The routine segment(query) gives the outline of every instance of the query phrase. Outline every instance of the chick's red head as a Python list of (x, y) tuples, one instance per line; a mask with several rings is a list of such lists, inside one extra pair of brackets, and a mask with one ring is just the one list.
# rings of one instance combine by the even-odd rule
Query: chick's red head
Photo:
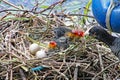
[(76, 37), (83, 37), (84, 36), (84, 32), (80, 30), (72, 30), (72, 32), (75, 38)]
[(79, 31), (78, 34), (79, 37), (83, 37), (84, 35), (84, 31)]
[(72, 35), (73, 33), (74, 37), (78, 37), (78, 30), (72, 30)]
[(57, 47), (57, 43), (54, 41), (50, 41), (49, 46), (50, 49), (53, 49)]

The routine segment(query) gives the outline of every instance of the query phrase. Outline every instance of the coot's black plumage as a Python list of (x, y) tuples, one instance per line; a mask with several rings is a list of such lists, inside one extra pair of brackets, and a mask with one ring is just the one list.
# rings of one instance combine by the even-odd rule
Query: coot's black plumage
[(101, 41), (108, 45), (113, 53), (120, 59), (120, 37), (117, 37), (113, 36), (106, 31), (105, 29), (100, 26), (96, 26), (92, 27), (89, 31), (89, 35), (94, 37), (100, 41)]

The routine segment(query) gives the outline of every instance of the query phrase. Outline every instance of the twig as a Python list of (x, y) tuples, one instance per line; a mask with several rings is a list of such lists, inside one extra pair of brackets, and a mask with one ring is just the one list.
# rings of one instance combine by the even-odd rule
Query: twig
[(17, 51), (18, 53), (22, 55), (28, 59), (30, 58), (22, 52), (23, 51), (18, 50), (12, 46), (11, 46), (13, 50)]
[[(56, 15), (52, 14), (52, 16), (59, 16), (57, 17), (61, 16), (65, 17), (70, 16), (85, 16), (91, 18), (95, 18), (93, 16), (81, 14), (72, 14), (68, 13), (70, 14), (54, 14)], [(50, 16), (47, 14), (43, 14), (41, 15)]]
[(9, 2), (5, 0), (2, 0), (3, 2), (17, 9), (21, 9), (20, 8)]
[[(70, 16), (85, 16), (91, 18), (95, 18), (93, 16), (81, 14), (54, 14), (56, 15), (52, 14), (52, 16), (61, 16), (65, 17)], [(35, 14), (39, 14), (41, 12), (37, 12), (30, 10), (19, 10), (11, 9), (7, 9), (5, 10), (1, 10), (0, 13), (10, 11), (17, 11), (26, 12), (30, 12)], [(51, 15), (46, 14), (42, 14), (42, 15), (49, 16)]]
[(62, 73), (56, 69), (52, 66), (52, 70), (53, 69), (59, 74), (63, 76), (65, 76), (63, 77), (67, 80), (69, 80), (66, 75)]
[[(98, 48), (97, 46), (98, 50), (99, 57), (101, 69), (104, 70), (104, 68), (102, 59), (101, 52), (102, 54), (101, 50), (101, 46), (100, 48), (98, 44)], [(103, 73), (103, 80), (106, 80), (106, 75), (107, 74)]]
[(60, 72), (59, 70), (55, 69), (51, 63), (49, 63), (54, 71), (55, 71), (59, 74), (63, 76), (66, 80), (69, 80), (66, 75)]
[(106, 70), (112, 66), (116, 64), (120, 63), (120, 61), (116, 61), (115, 63), (111, 64), (105, 68), (103, 68), (105, 69), (101, 71), (92, 78), (92, 80), (96, 80), (94, 79)]
[(58, 4), (61, 3), (65, 2), (63, 1), (65, 0), (61, 0), (53, 4), (47, 8), (37, 13), (42, 13), (52, 8)]
[(120, 74), (118, 74), (115, 78), (114, 80), (120, 79), (117, 77), (120, 77)]
[(12, 13), (8, 12), (8, 13), (4, 15), (0, 18), (0, 22), (2, 20), (10, 14)]
[(22, 80), (27, 80), (24, 73), (22, 69), (19, 69), (19, 70)]
[(79, 80), (77, 79), (78, 73), (78, 67), (77, 65), (74, 71), (74, 80)]
[(9, 80), (8, 74), (9, 74), (7, 71), (5, 80)]
[[(13, 80), (13, 75), (12, 64), (9, 65), (10, 69), (10, 80)], [(11, 53), (9, 56), (9, 57), (11, 61)]]
[(36, 12), (25, 10), (21, 10), (9, 9), (4, 9), (6, 10), (1, 10), (0, 13), (10, 11), (19, 11), (26, 12), (30, 12), (34, 13)]
[[(76, 62), (76, 56), (75, 58), (71, 64), (67, 64), (67, 62), (65, 63), (67, 67), (67, 69), (62, 73), (66, 73), (68, 70), (70, 74), (71, 73), (72, 73), (70, 70), (71, 67), (75, 65), (78, 67), (79, 65), (79, 63), (76, 64), (75, 60)], [(72, 75), (69, 76), (72, 78)]]
[(28, 11), (30, 10), (22, 10), (14, 5), (15, 4), (12, 4), (4, 0), (1, 0), (8, 4), (18, 9), (20, 10), (17, 10), (12, 9), (4, 10), (0, 11), (1, 14), (1, 12), (12, 11), (20, 11), (27, 12), (31, 12), (35, 14), (40, 14), (56, 6), (57, 4), (65, 2), (63, 1), (65, 0), (61, 0), (51, 5), (47, 8), (41, 11), (37, 12), (33, 10)]

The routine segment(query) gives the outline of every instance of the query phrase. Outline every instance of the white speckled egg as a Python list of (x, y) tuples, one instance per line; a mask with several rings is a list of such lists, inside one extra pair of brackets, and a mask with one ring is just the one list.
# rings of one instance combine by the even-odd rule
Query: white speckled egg
[(36, 57), (38, 58), (42, 58), (47, 57), (47, 54), (44, 49), (42, 49), (36, 52)]
[(40, 51), (40, 46), (38, 44), (34, 43), (29, 46), (29, 51), (33, 54), (35, 54), (39, 49)]

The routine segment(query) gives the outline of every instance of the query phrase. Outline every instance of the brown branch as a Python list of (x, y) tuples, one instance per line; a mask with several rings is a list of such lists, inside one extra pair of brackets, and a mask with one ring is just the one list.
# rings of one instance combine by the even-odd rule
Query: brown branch
[(0, 13), (10, 11), (19, 11), (26, 12), (30, 12), (35, 13), (32, 11), (25, 10), (21, 10), (9, 9), (4, 9), (6, 10), (1, 10)]
[(74, 80), (78, 80), (78, 67), (77, 65), (74, 71)]
[(19, 72), (21, 76), (22, 80), (27, 80), (25, 75), (22, 69), (19, 69)]
[(51, 5), (47, 8), (37, 13), (42, 13), (52, 8), (58, 4), (62, 4), (65, 0), (61, 0)]
[(20, 8), (9, 2), (5, 0), (2, 0), (3, 2), (17, 9), (21, 9)]
[(116, 64), (120, 63), (120, 61), (116, 61), (116, 62), (110, 65), (105, 68), (103, 68), (105, 69), (101, 71), (92, 78), (92, 80), (95, 80), (97, 76), (98, 76), (106, 70), (112, 66)]
[(51, 5), (47, 8), (41, 11), (37, 12), (34, 11), (36, 10), (29, 10), (31, 11), (27, 10), (22, 10), (18, 8), (14, 5), (10, 4), (10, 3), (3, 0), (4, 2), (20, 10), (9, 9), (0, 11), (1, 14), (1, 12), (12, 11), (17, 11), (30, 12), (35, 14), (39, 14), (44, 12), (48, 10), (53, 8), (54, 7), (58, 4), (62, 4), (64, 1), (65, 0), (61, 0)]
[[(51, 16), (61, 16), (65, 17), (70, 16), (85, 16), (91, 18), (95, 18), (93, 16), (81, 14), (54, 14), (56, 15), (52, 14)], [(11, 9), (8, 9), (0, 11), (0, 13), (10, 11), (17, 11), (26, 12), (30, 12), (36, 14), (40, 13), (42, 12), (37, 12), (33, 11), (29, 10), (31, 11), (27, 10), (17, 10)], [(50, 16), (47, 14), (43, 14), (41, 15)]]

